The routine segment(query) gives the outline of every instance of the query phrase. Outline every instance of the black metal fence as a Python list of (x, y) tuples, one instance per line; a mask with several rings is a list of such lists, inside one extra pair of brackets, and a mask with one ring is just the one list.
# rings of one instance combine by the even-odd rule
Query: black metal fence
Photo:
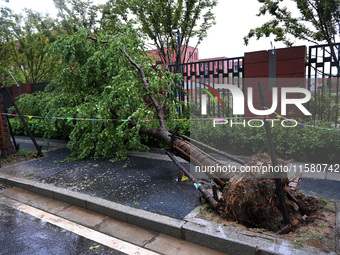
[(187, 63), (178, 66), (174, 65), (170, 65), (169, 68), (171, 72), (177, 72), (178, 69), (183, 76), (183, 85), (176, 91), (178, 99), (185, 102), (191, 102), (191, 109), (197, 108), (197, 112), (200, 112), (202, 100), (202, 94), (205, 94), (204, 90), (209, 90), (209, 87), (217, 91), (221, 98), (222, 104), (214, 104), (212, 97), (207, 97), (207, 116), (227, 117), (232, 115), (232, 97), (229, 90), (221, 88), (220, 84), (227, 84), (234, 85), (243, 90), (244, 86), (244, 69), (243, 65), (244, 61), (244, 57), (239, 57), (235, 58), (227, 58)]
[(340, 118), (339, 113), (340, 107), (339, 103), (340, 95), (339, 79), (340, 71), (339, 65), (340, 53), (340, 43), (336, 43), (334, 44), (329, 44), (313, 46), (309, 47), (307, 68), (308, 88), (312, 93), (312, 98), (309, 104), (309, 109), (312, 114), (314, 122), (322, 121), (333, 122), (337, 127)]
[[(235, 58), (223, 58), (201, 61), (169, 66), (170, 71), (175, 73), (180, 72), (183, 76), (183, 82), (176, 92), (178, 100), (185, 102), (191, 102), (192, 109), (196, 109), (200, 116), (201, 111), (202, 95), (205, 95), (212, 88), (217, 91), (223, 104), (215, 104), (210, 96), (207, 97), (207, 116), (232, 117), (232, 96), (229, 90), (220, 88), (222, 84), (230, 84), (244, 90), (244, 57), (237, 57)], [(307, 70), (307, 87), (312, 93), (312, 98), (309, 103), (308, 107), (312, 115), (314, 122), (323, 121), (331, 122), (338, 126), (340, 107), (340, 69), (339, 65), (340, 53), (340, 43), (333, 44), (310, 46), (308, 55)], [(48, 83), (31, 84), (32, 93), (36, 91), (43, 91)], [(5, 95), (4, 97), (6, 108), (11, 106)], [(11, 94), (13, 89), (8, 87)]]
[(44, 91), (47, 86), (50, 83), (48, 82), (41, 82), (39, 83), (32, 83), (31, 86), (32, 93), (39, 91)]
[[(191, 102), (191, 108), (197, 108), (197, 112), (201, 111), (202, 95), (207, 93), (203, 90), (209, 90), (207, 85), (215, 89), (220, 96), (223, 104), (214, 104), (212, 97), (207, 97), (207, 116), (232, 117), (232, 96), (229, 90), (219, 88), (221, 84), (228, 84), (235, 85), (244, 91), (244, 57), (237, 57), (231, 58), (216, 59), (182, 64), (181, 66), (169, 65), (170, 71), (175, 72), (179, 71), (183, 76), (183, 85), (176, 91), (177, 97), (180, 101)], [(327, 122), (331, 122), (337, 126), (340, 120), (339, 111), (340, 113), (340, 69), (339, 65), (340, 53), (340, 43), (335, 43), (337, 44), (309, 46), (308, 61), (306, 66), (307, 80), (307, 88), (312, 92), (312, 97), (308, 105), (309, 110), (315, 123), (319, 121)]]

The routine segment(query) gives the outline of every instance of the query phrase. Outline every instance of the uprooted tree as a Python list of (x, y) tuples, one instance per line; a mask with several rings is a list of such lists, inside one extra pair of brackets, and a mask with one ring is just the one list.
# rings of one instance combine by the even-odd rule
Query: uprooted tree
[[(177, 102), (173, 92), (176, 85), (173, 81), (176, 75), (168, 72), (159, 67), (153, 67), (151, 61), (147, 57), (141, 35), (131, 25), (121, 26), (119, 31), (112, 35), (103, 34), (89, 35), (87, 31), (81, 30), (71, 36), (62, 36), (50, 47), (50, 53), (59, 56), (62, 61), (62, 68), (59, 75), (49, 84), (50, 91), (27, 96), (20, 100), (21, 108), (26, 110), (25, 114), (41, 116), (67, 117), (68, 121), (55, 119), (46, 120), (49, 126), (46, 132), (46, 136), (57, 129), (62, 129), (70, 132), (70, 141), (68, 145), (72, 151), (72, 155), (80, 159), (84, 158), (92, 154), (96, 157), (107, 157), (126, 158), (128, 149), (145, 149), (144, 140), (150, 137), (155, 138), (167, 145), (179, 156), (195, 164), (202, 166), (211, 166), (222, 165), (219, 161), (210, 156), (183, 138), (172, 135), (171, 131), (175, 130), (178, 123), (174, 119), (178, 118), (176, 108)], [(222, 207), (212, 199), (211, 195), (204, 193), (206, 199), (225, 216), (254, 227), (262, 227), (277, 231), (284, 226), (274, 183), (272, 179), (250, 179), (239, 174), (231, 174), (223, 176), (224, 181), (209, 173), (209, 178), (213, 179), (223, 187), (224, 202)], [(288, 204), (292, 216), (300, 220), (308, 211), (301, 199), (287, 185), (285, 191), (290, 200)], [(200, 191), (204, 191), (202, 186), (197, 185)], [(284, 179), (286, 185), (288, 181)]]

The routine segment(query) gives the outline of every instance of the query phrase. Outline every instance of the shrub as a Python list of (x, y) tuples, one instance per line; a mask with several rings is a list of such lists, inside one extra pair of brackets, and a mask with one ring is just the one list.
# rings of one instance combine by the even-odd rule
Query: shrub
[[(26, 118), (25, 121), (33, 135), (38, 137), (53, 138), (57, 138), (64, 139), (68, 138), (72, 130), (73, 123), (66, 120), (46, 119), (50, 116), (56, 117), (60, 116), (61, 117), (67, 116), (71, 113), (66, 113), (65, 109), (63, 106), (67, 104), (67, 98), (57, 97), (52, 93), (38, 92), (33, 94), (23, 94), (17, 102), (18, 107), (23, 115), (46, 117), (46, 118), (34, 118), (30, 119)], [(13, 131), (17, 135), (27, 135), (27, 132), (23, 124), (18, 116), (10, 119)], [(57, 98), (60, 103), (61, 107), (60, 108), (52, 104), (53, 99)]]
[[(228, 125), (218, 125), (214, 128), (212, 124), (212, 120), (184, 120), (189, 117), (188, 112), (184, 112), (181, 120), (175, 121), (168, 121), (167, 124), (169, 131), (177, 135), (184, 135), (191, 136), (207, 144), (216, 148), (233, 154), (249, 156), (259, 152), (268, 152), (267, 140), (264, 128), (253, 128), (248, 126), (238, 125), (231, 127)], [(299, 126), (290, 128), (284, 127), (277, 123), (271, 129), (277, 155), (284, 159), (294, 159), (300, 161), (331, 163), (338, 163), (340, 152), (340, 132), (324, 129), (319, 129)], [(67, 107), (57, 107), (51, 104), (52, 101), (50, 97), (56, 97), (51, 93), (37, 93), (34, 95), (28, 95), (22, 96), (18, 103), (19, 107), (24, 115), (47, 116), (46, 114), (53, 114), (53, 117), (59, 116), (61, 117), (72, 116)], [(38, 137), (67, 139), (71, 136), (75, 124), (71, 121), (51, 119), (26, 119), (27, 123), (32, 133)], [(14, 133), (18, 135), (28, 135), (19, 117), (11, 118), (11, 122)], [(143, 142), (150, 146), (163, 146), (156, 140), (143, 135)], [(94, 129), (99, 123), (86, 122), (82, 126), (84, 133)], [(65, 106), (71, 103), (65, 98), (61, 97), (57, 99), (59, 106)], [(169, 114), (168, 119), (175, 119), (179, 116)], [(318, 123), (319, 126), (327, 127), (326, 123)], [(87, 137), (87, 139), (97, 140), (97, 137)]]
[[(339, 163), (340, 147), (340, 132), (324, 129), (319, 129), (315, 128), (298, 126), (289, 128), (276, 124), (271, 129), (276, 152), (278, 156), (284, 159), (294, 159), (298, 161), (333, 163)], [(269, 152), (266, 135), (264, 127), (258, 128), (253, 128), (248, 126), (238, 125), (231, 127), (228, 125), (219, 125), (213, 127), (212, 121), (200, 121), (192, 122), (191, 129), (191, 136), (207, 144), (220, 150), (228, 152), (232, 154), (249, 156), (259, 152)]]

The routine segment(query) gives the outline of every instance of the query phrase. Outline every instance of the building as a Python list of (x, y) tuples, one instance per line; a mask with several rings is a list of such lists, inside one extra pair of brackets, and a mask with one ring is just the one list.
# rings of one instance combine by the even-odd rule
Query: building
[[(198, 53), (198, 49), (194, 47), (190, 46), (181, 46), (181, 50), (182, 56), (181, 63), (186, 63), (198, 61), (199, 57)], [(154, 64), (155, 65), (164, 63), (160, 56), (158, 48), (147, 52), (147, 55), (150, 57), (155, 57)], [(176, 62), (176, 56), (177, 50), (170, 53), (170, 60), (167, 62), (170, 64), (175, 64)], [(165, 49), (166, 54), (167, 53), (167, 49)]]
[(310, 80), (310, 84), (308, 84), (308, 79), (307, 82), (307, 87), (310, 86), (310, 91), (315, 92), (315, 91), (319, 92), (323, 90), (326, 91), (332, 91), (330, 92), (335, 93), (337, 92), (337, 87), (339, 82), (340, 84), (340, 79), (339, 79), (336, 77), (329, 77), (319, 78), (312, 77)]

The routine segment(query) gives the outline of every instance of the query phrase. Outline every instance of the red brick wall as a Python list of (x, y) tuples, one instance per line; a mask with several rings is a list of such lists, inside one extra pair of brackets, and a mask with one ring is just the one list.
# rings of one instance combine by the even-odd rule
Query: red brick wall
[[(306, 60), (306, 46), (298, 46), (300, 47), (295, 47), (280, 49), (276, 49), (276, 86), (278, 89), (278, 106), (276, 112), (281, 113), (281, 98), (280, 87), (306, 87), (306, 70), (305, 66)], [(267, 51), (262, 51), (245, 53), (244, 64), (245, 90), (244, 88), (245, 100), (245, 117), (258, 117), (250, 112), (248, 109), (247, 98), (247, 87), (253, 87), (253, 100), (255, 109), (261, 110), (261, 105), (258, 87), (258, 83), (261, 82), (265, 98), (266, 104), (269, 109), (272, 105), (272, 92), (269, 88), (269, 54), (273, 54), (271, 50)], [(293, 105), (287, 105), (287, 113), (286, 117), (304, 117), (303, 113)], [(288, 94), (287, 98), (295, 98), (301, 95)], [(274, 113), (270, 117), (276, 118), (275, 117)], [(292, 113), (288, 114), (292, 109)]]
[(307, 49), (306, 46), (297, 46), (299, 47), (295, 47), (280, 49), (277, 50), (277, 77), (280, 78), (306, 78), (306, 70), (305, 66), (307, 53)]
[[(27, 93), (25, 94), (30, 94), (32, 93), (31, 84), (29, 83), (23, 83), (25, 84), (20, 84), (20, 95), (24, 94)], [(18, 95), (19, 97), (19, 87), (16, 85), (12, 85), (13, 97), (16, 102)]]

